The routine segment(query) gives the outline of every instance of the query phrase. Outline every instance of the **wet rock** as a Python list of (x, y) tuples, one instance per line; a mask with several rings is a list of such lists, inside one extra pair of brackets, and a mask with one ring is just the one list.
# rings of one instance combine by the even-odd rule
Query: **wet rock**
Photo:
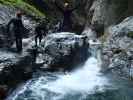
[(0, 60), (0, 80), (1, 80), (0, 84), (4, 84), (13, 85), (12, 83), (14, 83), (14, 81), (18, 80), (22, 80), (26, 77), (24, 77), (25, 75), (30, 73), (31, 71), (29, 73), (29, 69), (27, 73), (27, 69), (31, 67), (32, 55), (29, 54), (31, 53), (22, 54), (18, 54), (7, 51), (8, 52), (4, 51), (0, 51), (1, 55)]
[(107, 56), (106, 59), (110, 60), (109, 61), (108, 66), (109, 64), (109, 69), (110, 69), (116, 74), (126, 77), (133, 77), (131, 73), (133, 67), (132, 66), (133, 58), (132, 60), (133, 52), (133, 42), (132, 38), (128, 36), (128, 32), (129, 33), (133, 32), (133, 17), (129, 17), (127, 18), (119, 24), (111, 27), (109, 27), (108, 31), (110, 35), (108, 37), (107, 42), (106, 42), (104, 47), (103, 50), (103, 54)]
[(42, 43), (42, 47), (43, 45), (42, 51), (46, 52), (46, 54), (48, 54), (52, 59), (48, 61), (52, 62), (50, 64), (51, 67), (56, 68), (68, 68), (68, 66), (72, 66), (73, 64), (75, 65), (79, 64), (84, 61), (85, 61), (85, 60), (87, 56), (87, 45), (85, 41), (86, 38), (84, 36), (76, 35), (73, 33), (55, 33), (57, 34), (52, 34), (47, 36), (45, 41)]
[[(8, 92), (12, 90), (19, 84), (27, 80), (32, 77), (33, 69), (34, 71), (33, 64), (34, 66), (33, 60), (33, 56), (31, 52), (32, 46), (33, 45), (29, 44), (28, 45), (23, 48), (23, 52), (22, 53), (18, 53), (14, 51), (11, 50), (14, 48), (11, 48), (7, 50), (8, 49), (2, 49), (1, 47), (0, 53), (1, 57), (0, 55), (0, 86), (6, 85), (7, 86), (7, 90), (6, 91), (3, 91), (3, 93), (5, 92), (5, 94), (6, 96)], [(29, 43), (29, 41), (27, 42)]]
[(88, 37), (88, 39), (92, 39), (90, 40), (96, 39), (96, 33), (97, 35), (96, 31), (91, 28), (86, 27), (82, 33), (82, 35), (84, 35)]

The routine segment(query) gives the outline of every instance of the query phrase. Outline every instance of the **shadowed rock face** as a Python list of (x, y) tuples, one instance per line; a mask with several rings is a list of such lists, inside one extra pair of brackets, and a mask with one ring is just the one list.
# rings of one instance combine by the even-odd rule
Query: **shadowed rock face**
[[(75, 12), (74, 11), (72, 17), (74, 32), (79, 29), (80, 32), (83, 31), (84, 25), (90, 26), (91, 24), (93, 27), (96, 31), (98, 35), (99, 36), (103, 35), (104, 31), (105, 28), (113, 24), (117, 24), (127, 17), (133, 15), (133, 11), (132, 6), (133, 3), (132, 0), (77, 0), (71, 0), (67, 2), (70, 2), (71, 7), (73, 7), (76, 5), (80, 4), (79, 10), (78, 8)], [(46, 12), (49, 17), (51, 16), (58, 19), (62, 18), (62, 14), (60, 12), (56, 7), (52, 1), (54, 0), (25, 0), (25, 1), (35, 5), (36, 6), (41, 10), (45, 12)], [(63, 2), (64, 4), (65, 0), (56, 0), (56, 2), (61, 6), (59, 7), (63, 7)]]
[(132, 69), (133, 65), (133, 41), (132, 37), (128, 36), (128, 34), (133, 34), (132, 31), (133, 33), (133, 17), (129, 17), (127, 18), (119, 24), (111, 27), (109, 27), (108, 31), (110, 35), (109, 37), (108, 35), (108, 39), (106, 43), (105, 44), (106, 47), (103, 49), (104, 57), (105, 60), (102, 60), (107, 62), (103, 62), (107, 64), (109, 64), (109, 69), (112, 69), (113, 72), (117, 74), (121, 75), (125, 77), (133, 77), (133, 67)]
[[(79, 4), (80, 4), (80, 8), (73, 12), (72, 16), (73, 28), (75, 33), (77, 29), (79, 32), (83, 31), (85, 25), (89, 27), (90, 27), (90, 25), (96, 30), (97, 34), (97, 36), (99, 36), (103, 35), (104, 31), (105, 28), (113, 24), (116, 24), (120, 22), (125, 18), (133, 14), (132, 6), (131, 5), (133, 4), (132, 0), (77, 0), (73, 0), (69, 1), (72, 7), (73, 7)], [(56, 7), (52, 1), (53, 0), (30, 0), (29, 3), (31, 3), (35, 5), (45, 12), (46, 12), (48, 16), (52, 16), (53, 18), (60, 19), (62, 18), (62, 14), (60, 12)], [(56, 0), (56, 1), (63, 9), (63, 3), (66, 1), (64, 0)]]
[[(86, 12), (84, 11), (85, 9), (85, 2), (88, 0), (71, 0), (67, 2), (70, 2), (70, 8), (75, 8), (78, 4), (79, 6), (79, 8), (73, 12), (71, 17), (72, 21), (72, 27), (73, 25), (72, 29), (69, 29), (73, 32), (81, 34), (82, 30), (83, 31), (86, 21)], [(29, 3), (34, 5), (42, 11), (46, 13), (46, 15), (52, 19), (55, 19), (61, 22), (62, 22), (63, 14), (55, 5), (53, 1), (54, 0), (25, 0), (26, 2), (30, 2)], [(62, 8), (63, 8), (65, 0), (56, 0), (57, 4)]]

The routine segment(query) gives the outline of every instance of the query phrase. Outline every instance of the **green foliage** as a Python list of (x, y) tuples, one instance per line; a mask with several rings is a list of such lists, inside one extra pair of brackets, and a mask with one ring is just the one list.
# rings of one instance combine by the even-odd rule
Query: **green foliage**
[(24, 10), (26, 13), (31, 15), (41, 17), (45, 16), (45, 15), (32, 5), (31, 5), (27, 3), (23, 1), (25, 0), (0, 0), (0, 4), (11, 6)]
[(133, 38), (133, 32), (129, 32), (127, 35), (128, 37)]

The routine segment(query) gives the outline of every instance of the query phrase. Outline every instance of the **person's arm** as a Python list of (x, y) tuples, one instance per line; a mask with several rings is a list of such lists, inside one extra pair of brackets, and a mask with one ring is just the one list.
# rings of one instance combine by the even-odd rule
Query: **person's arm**
[(40, 26), (36, 26), (34, 32), (37, 36), (39, 28), (38, 27)]
[(21, 27), (24, 28), (25, 28), (23, 23), (21, 19)]
[(9, 32), (10, 26), (12, 24), (13, 20), (12, 18), (8, 23), (7, 26), (7, 32)]
[(46, 36), (47, 30), (46, 26), (45, 26), (41, 27), (40, 31), (41, 29), (41, 34), (44, 36)]
[(56, 1), (55, 0), (55, 4), (58, 9), (63, 13), (64, 13), (63, 7), (62, 9), (59, 5), (58, 5)]
[(77, 6), (71, 9), (71, 13), (72, 12), (79, 8), (80, 6), (80, 4), (77, 5)]

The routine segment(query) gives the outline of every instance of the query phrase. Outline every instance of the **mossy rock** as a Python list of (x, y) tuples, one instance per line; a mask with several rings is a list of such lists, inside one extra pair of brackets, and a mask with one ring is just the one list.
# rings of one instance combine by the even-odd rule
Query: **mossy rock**
[(128, 37), (133, 38), (133, 32), (129, 32), (127, 35)]
[(34, 16), (43, 17), (46, 15), (43, 13), (33, 5), (31, 5), (23, 0), (0, 0), (0, 4), (10, 6), (15, 8), (20, 9), (24, 11), (28, 14)]

